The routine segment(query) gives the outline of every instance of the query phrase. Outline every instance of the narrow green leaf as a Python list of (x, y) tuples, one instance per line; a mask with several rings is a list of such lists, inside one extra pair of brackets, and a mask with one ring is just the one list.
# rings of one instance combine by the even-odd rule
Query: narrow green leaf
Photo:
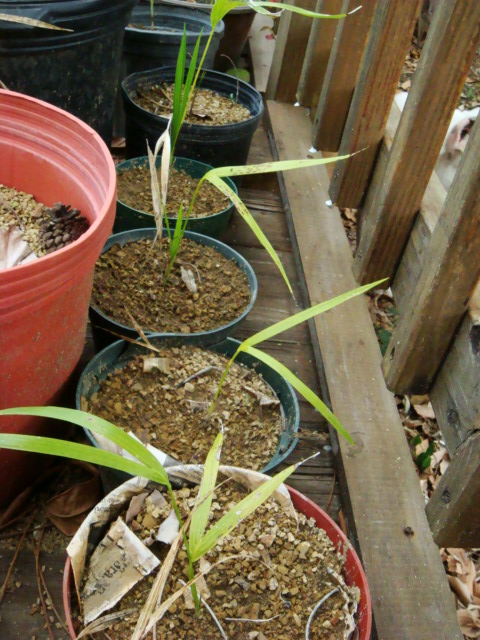
[(184, 29), (181, 41), (178, 55), (176, 65), (175, 79), (173, 97), (173, 105), (171, 130), (172, 132), (172, 154), (182, 123), (183, 108), (182, 93), (186, 62), (187, 45), (186, 36), (186, 28), (184, 24)]
[(283, 364), (268, 354), (248, 345), (245, 349), (242, 344), (238, 349), (250, 354), (271, 367), (287, 380), (311, 405), (315, 407), (326, 420), (349, 442), (353, 444), (354, 442), (347, 430), (343, 426), (338, 419), (315, 393)]
[(242, 344), (239, 349), (244, 351), (244, 345), (248, 346), (252, 346), (269, 339), (317, 315), (325, 312), (367, 291), (388, 280), (388, 277), (369, 284), (365, 285), (344, 293), (331, 299), (313, 306), (279, 322), (274, 324), (246, 339)]
[(210, 18), (213, 31), (226, 14), (233, 9), (238, 7), (247, 6), (248, 3), (243, 0), (216, 0), (212, 9)]
[[(286, 10), (307, 17), (325, 19), (338, 19), (345, 18), (347, 14), (325, 14), (307, 10), (297, 6), (278, 2), (274, 2), (250, 0), (246, 0), (244, 4), (256, 10), (261, 9), (264, 7), (274, 8), (277, 10)], [(273, 15), (270, 11), (268, 15)]]
[(298, 169), (328, 164), (347, 159), (355, 154), (327, 158), (323, 158), (303, 159), (280, 161), (269, 162), (244, 166), (235, 166), (221, 167), (212, 169), (204, 175), (201, 181), (209, 180), (210, 176), (227, 177), (256, 174), (260, 174)]
[(197, 561), (210, 550), (215, 547), (219, 540), (225, 536), (236, 527), (238, 523), (256, 510), (262, 503), (266, 501), (279, 486), (292, 474), (297, 465), (292, 465), (274, 476), (261, 485), (233, 507), (216, 523), (209, 529), (198, 545), (195, 550), (191, 549), (192, 557), (193, 562)]
[(208, 181), (212, 183), (220, 191), (229, 198), (234, 205), (241, 216), (248, 224), (259, 241), (266, 250), (273, 261), (279, 270), (286, 283), (289, 290), (293, 296), (293, 291), (287, 275), (278, 255), (268, 239), (263, 232), (246, 206), (238, 195), (233, 191), (229, 185), (220, 178), (214, 175), (213, 176), (211, 171), (205, 175), (209, 176)]
[(73, 33), (74, 31), (70, 29), (57, 26), (39, 20), (26, 17), (13, 15), (9, 14), (0, 13), (0, 21), (4, 21), (36, 27), (45, 29), (54, 30)]
[(163, 472), (164, 484), (168, 481), (168, 477), (165, 471), (153, 454), (152, 454), (139, 442), (123, 430), (104, 419), (89, 413), (73, 409), (58, 407), (24, 407), (0, 410), (0, 415), (28, 415), (48, 418), (66, 421), (103, 436), (116, 444), (147, 466), (153, 469), (161, 468)]
[(164, 485), (168, 483), (168, 478), (157, 460), (156, 468), (144, 465), (127, 459), (117, 454), (87, 445), (52, 438), (13, 434), (0, 434), (0, 448), (51, 455), (78, 460), (119, 470), (134, 476), (141, 476), (157, 482)]
[(221, 449), (223, 441), (223, 433), (219, 433), (216, 438), (208, 454), (205, 462), (203, 474), (199, 490), (196, 501), (196, 508), (193, 512), (191, 519), (189, 531), (189, 544), (191, 553), (199, 544), (204, 534), (207, 525), (213, 498), (213, 493), (216, 483), (220, 461)]

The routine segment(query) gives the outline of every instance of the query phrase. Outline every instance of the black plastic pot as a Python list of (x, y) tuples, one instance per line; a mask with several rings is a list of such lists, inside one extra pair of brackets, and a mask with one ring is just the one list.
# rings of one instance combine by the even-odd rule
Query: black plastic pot
[[(209, 15), (202, 11), (180, 7), (164, 7), (156, 5), (154, 11), (154, 29), (151, 28), (151, 17), (149, 4), (144, 3), (134, 8), (130, 22), (125, 31), (120, 74), (120, 82), (129, 75), (138, 72), (165, 66), (175, 66), (185, 26), (187, 42), (187, 62), (194, 49), (198, 36), (202, 33), (200, 42), (199, 55), (201, 59), (211, 28)], [(224, 23), (220, 22), (217, 26), (204, 62), (204, 68), (209, 69), (213, 67), (214, 59), (224, 32)], [(125, 122), (122, 102), (119, 95), (117, 102), (115, 125), (115, 133), (120, 136), (124, 136)], [(144, 155), (146, 149), (139, 155)]]
[[(197, 332), (191, 335), (197, 337), (202, 340), (202, 345), (207, 346), (220, 343), (234, 332), (252, 309), (258, 293), (258, 284), (254, 271), (248, 262), (238, 253), (225, 244), (213, 238), (192, 232), (186, 231), (184, 237), (203, 245), (212, 247), (228, 259), (232, 260), (244, 271), (249, 284), (251, 297), (249, 305), (239, 317), (227, 324), (218, 328), (207, 331)], [(120, 337), (135, 339), (139, 337), (138, 332), (133, 327), (121, 324), (111, 319), (100, 310), (90, 305), (90, 318), (95, 348), (97, 352), (109, 345)], [(131, 231), (127, 231), (110, 236), (103, 249), (102, 254), (115, 244), (122, 246), (129, 242), (146, 238), (153, 239), (156, 233), (156, 229), (146, 228)], [(165, 333), (160, 335), (177, 337), (185, 334)], [(147, 336), (155, 333), (146, 331)], [(166, 235), (165, 229), (162, 236)]]
[[(243, 122), (218, 126), (191, 124), (184, 124), (178, 139), (175, 151), (176, 155), (202, 161), (215, 167), (245, 164), (253, 135), (257, 127), (263, 111), (262, 96), (256, 89), (247, 83), (220, 72), (206, 71), (200, 86), (226, 96), (235, 96), (239, 87), (239, 102), (250, 110), (251, 117)], [(161, 83), (174, 83), (175, 70), (172, 66), (160, 69), (152, 70), (131, 75), (122, 82), (122, 95), (124, 102), (126, 118), (126, 136), (127, 154), (129, 158), (146, 155), (146, 139), (152, 148), (167, 125), (167, 118), (155, 115), (136, 104), (132, 98), (136, 96), (138, 87)]]
[[(277, 450), (271, 459), (261, 471), (266, 472), (270, 471), (282, 462), (291, 453), (298, 441), (297, 434), (299, 426), (300, 414), (298, 402), (294, 391), (290, 384), (276, 371), (247, 353), (240, 353), (236, 361), (250, 368), (254, 368), (257, 373), (261, 374), (280, 400), (284, 421), (284, 427), (278, 445)], [(99, 388), (99, 382), (107, 377), (114, 370), (123, 368), (127, 362), (137, 355), (149, 351), (143, 345), (129, 343), (120, 339), (96, 355), (83, 371), (78, 384), (76, 394), (76, 409), (83, 409), (82, 398), (90, 398)], [(198, 347), (206, 347), (203, 337), (198, 335), (175, 336), (154, 335), (148, 339), (154, 346), (163, 345), (179, 346), (186, 344)], [(111, 490), (129, 478), (128, 474), (108, 469), (102, 469), (102, 478), (106, 489)], [(211, 351), (232, 357), (240, 343), (236, 340), (229, 338), (219, 344), (207, 346)], [(85, 433), (94, 446), (98, 446), (96, 441), (87, 429)], [(188, 459), (179, 462), (189, 463)]]
[(48, 1), (0, 0), (0, 13), (19, 15), (45, 21), (58, 26), (73, 29), (71, 33), (31, 27), (0, 21), (0, 77), (8, 88), (47, 101), (68, 111), (88, 123), (109, 143), (111, 137), (115, 99), (124, 31), (131, 11), (137, 0), (81, 0), (52, 0)]
[[(227, 15), (223, 18), (225, 25), (225, 32), (216, 55), (214, 69), (224, 71), (232, 67), (231, 59), (235, 64), (241, 55), (245, 45), (256, 14), (255, 10), (247, 6), (240, 6), (230, 10)], [(213, 5), (204, 2), (200, 2), (193, 0), (161, 0), (161, 4), (177, 7), (184, 7), (190, 10), (200, 10), (210, 13)]]
[[(153, 215), (133, 208), (118, 199), (115, 222), (113, 230), (114, 233), (135, 229), (153, 227), (155, 224)], [(187, 230), (213, 237), (218, 237), (226, 228), (234, 210), (234, 205), (230, 204), (227, 208), (222, 211), (202, 217), (195, 218), (191, 217), (187, 224)], [(193, 178), (200, 178), (212, 168), (208, 165), (189, 159), (175, 157), (174, 162), (174, 167), (185, 172)], [(116, 166), (117, 174), (132, 167), (141, 166), (148, 166), (148, 157), (144, 157), (127, 160)], [(237, 193), (236, 184), (229, 178), (223, 180)], [(175, 218), (169, 218), (169, 226), (174, 227), (176, 222)], [(157, 157), (157, 167), (160, 167), (161, 159)]]

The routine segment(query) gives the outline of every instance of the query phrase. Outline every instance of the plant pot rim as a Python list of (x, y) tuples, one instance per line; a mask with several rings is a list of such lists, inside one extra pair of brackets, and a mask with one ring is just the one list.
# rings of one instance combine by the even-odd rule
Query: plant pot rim
[[(218, 125), (191, 123), (186, 122), (182, 125), (182, 129), (194, 132), (214, 131), (220, 133), (232, 128), (242, 127), (259, 118), (263, 111), (263, 98), (256, 88), (250, 84), (240, 79), (225, 73), (208, 69), (204, 71), (204, 78), (207, 82), (210, 77), (214, 79), (221, 77), (226, 79), (236, 91), (237, 83), (240, 89), (239, 94), (239, 102), (243, 104), (241, 98), (241, 88), (259, 96), (261, 108), (258, 114), (250, 113), (250, 117), (240, 122)], [(122, 81), (121, 86), (123, 95), (136, 109), (145, 114), (150, 118), (157, 119), (157, 121), (167, 124), (168, 120), (166, 116), (159, 115), (145, 109), (133, 100), (127, 87), (127, 82), (131, 79), (142, 77), (148, 78), (151, 75), (158, 72), (172, 73), (172, 80), (166, 80), (164, 81), (174, 83), (175, 67), (171, 66), (165, 66), (131, 74)], [(216, 91), (205, 84), (204, 88), (209, 89), (214, 92)]]
[[(147, 156), (139, 156), (139, 157), (127, 159), (116, 165), (116, 171), (117, 177), (120, 170), (129, 168), (133, 162), (136, 162), (136, 166), (148, 165), (149, 160)], [(211, 221), (224, 216), (232, 206), (231, 202), (225, 209), (212, 214), (204, 215), (193, 218), (189, 220), (200, 220)], [(213, 166), (194, 159), (187, 158), (179, 156), (174, 156), (174, 160), (179, 160), (195, 164), (207, 171), (214, 168)], [(150, 216), (154, 222), (154, 215), (148, 212), (138, 209), (133, 208), (118, 197), (118, 191), (117, 194), (117, 202), (136, 213)], [(236, 185), (230, 177), (226, 177), (221, 179), (225, 181), (238, 196), (238, 190)], [(170, 224), (175, 224), (176, 218), (167, 215)], [(159, 163), (161, 159), (157, 159), (157, 163)]]
[[(178, 31), (165, 30), (163, 22), (151, 29), (147, 24), (146, 28), (138, 28), (129, 23), (124, 30), (129, 33), (144, 33), (152, 35), (157, 35), (160, 33), (169, 36), (173, 39), (178, 38), (183, 33), (180, 29)], [(183, 4), (177, 4), (173, 2), (172, 5), (180, 8), (187, 8), (193, 11), (197, 18), (205, 16), (207, 12), (203, 10), (197, 5), (190, 2)], [(189, 24), (185, 23), (186, 33), (187, 37), (192, 36), (199, 37), (201, 30), (189, 30)], [(131, 17), (131, 21), (135, 19), (134, 12), (143, 9), (149, 14), (149, 7), (145, 4), (137, 4)], [(216, 25), (214, 33), (219, 34), (223, 33), (224, 29), (224, 24), (222, 20)], [(167, 11), (169, 3), (165, 3), (165, 8), (162, 1), (157, 7), (156, 12), (160, 7)], [(206, 38), (211, 31), (211, 24), (208, 33), (205, 29), (201, 36)], [(167, 20), (172, 14), (165, 16)], [(210, 23), (208, 17), (205, 22)]]
[[(89, 224), (89, 228), (76, 240), (63, 248), (41, 257), (31, 262), (19, 265), (0, 271), (0, 282), (5, 279), (8, 273), (8, 280), (14, 274), (21, 278), (35, 275), (48, 268), (52, 269), (64, 263), (65, 259), (75, 259), (75, 254), (80, 250), (85, 250), (90, 244), (91, 235), (96, 235), (98, 227), (104, 224), (104, 220), (108, 213), (111, 201), (115, 199), (116, 185), (116, 177), (114, 161), (106, 145), (98, 133), (91, 127), (75, 116), (47, 102), (16, 92), (0, 88), (0, 112), (3, 106), (15, 109), (18, 113), (21, 109), (27, 114), (41, 115), (50, 112), (50, 119), (56, 122), (61, 118), (68, 128), (79, 131), (83, 136), (84, 140), (89, 139), (97, 148), (101, 161), (105, 163), (108, 171), (108, 189), (103, 196), (103, 204), (93, 222)], [(50, 150), (53, 146), (51, 137), (46, 137), (45, 146)]]
[[(200, 244), (206, 244), (218, 250), (218, 245), (225, 246), (233, 255), (230, 259), (234, 259), (236, 264), (245, 274), (249, 282), (250, 298), (250, 302), (244, 310), (241, 315), (236, 318), (225, 325), (206, 331), (193, 332), (187, 335), (194, 335), (200, 337), (207, 337), (217, 332), (226, 331), (240, 323), (248, 314), (252, 309), (257, 297), (258, 291), (258, 284), (255, 273), (248, 261), (235, 250), (216, 239), (202, 234), (190, 231), (186, 231), (184, 237)], [(121, 232), (111, 235), (104, 247), (101, 253), (103, 254), (111, 248), (121, 236), (135, 234), (139, 236), (131, 241), (153, 237), (156, 233), (156, 228), (144, 228)], [(91, 303), (90, 307), (103, 319), (118, 326), (120, 330), (135, 331), (134, 327), (130, 327), (112, 319), (101, 310)], [(186, 334), (171, 332), (146, 332), (146, 336), (159, 335), (171, 337), (178, 337)], [(167, 232), (164, 227), (162, 237)]]
[[(348, 544), (347, 557), (351, 565), (355, 567), (358, 575), (356, 586), (361, 590), (361, 597), (365, 600), (363, 610), (359, 615), (367, 617), (361, 619), (365, 626), (359, 640), (370, 640), (372, 625), (372, 615), (371, 598), (366, 576), (358, 555), (355, 550), (349, 543), (347, 538), (343, 532), (328, 514), (305, 495), (286, 484), (295, 509), (310, 517), (317, 517), (323, 524), (317, 523), (317, 527), (325, 530), (332, 543), (337, 547), (341, 544)], [(73, 576), (70, 558), (67, 554), (63, 576), (62, 590), (64, 610), (66, 618), (66, 624), (72, 640), (76, 640), (77, 636), (73, 626), (73, 622), (71, 614), (71, 601)], [(337, 542), (331, 537), (332, 531), (339, 542)], [(347, 571), (347, 562), (343, 570)]]

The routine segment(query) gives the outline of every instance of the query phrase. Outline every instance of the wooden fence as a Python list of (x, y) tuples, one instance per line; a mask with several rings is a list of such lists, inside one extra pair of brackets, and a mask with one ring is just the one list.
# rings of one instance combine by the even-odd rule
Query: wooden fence
[[(399, 318), (382, 363), (388, 388), (397, 393), (429, 393), (452, 462), (427, 506), (427, 514), (436, 543), (442, 546), (480, 546), (480, 295), (475, 294), (480, 274), (480, 123), (474, 124), (466, 151), (447, 197), (439, 179), (432, 173), (480, 40), (480, 2), (476, 0), (451, 0), (441, 3), (432, 20), (402, 115), (392, 103), (422, 3), (418, 0), (365, 0), (361, 10), (340, 21), (313, 21), (295, 14), (285, 14), (281, 19), (267, 93), (269, 99), (300, 104), (309, 108), (314, 131), (312, 146), (319, 150), (346, 154), (364, 150), (335, 166), (328, 191), (336, 206), (359, 209), (359, 240), (352, 271), (360, 284), (389, 276)], [(361, 0), (296, 0), (300, 6), (329, 13), (349, 12), (359, 4)]]

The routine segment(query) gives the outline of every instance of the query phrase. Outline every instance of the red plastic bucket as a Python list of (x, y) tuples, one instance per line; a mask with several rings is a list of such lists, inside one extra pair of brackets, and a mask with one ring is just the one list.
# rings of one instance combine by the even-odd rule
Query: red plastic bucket
[[(116, 181), (114, 164), (107, 147), (91, 128), (73, 116), (44, 102), (17, 93), (0, 90), (0, 183), (32, 194), (40, 201), (50, 206), (58, 200), (78, 208), (89, 219), (90, 229), (71, 245), (28, 264), (0, 271), (0, 408), (54, 403), (75, 367), (83, 351), (94, 265), (113, 226), (116, 200)], [(0, 455), (0, 506), (6, 504), (29, 482), (32, 475), (39, 470), (35, 462), (32, 466), (30, 454), (1, 450)], [(36, 418), (14, 416), (0, 418), (0, 432), (31, 433), (43, 432), (43, 423)]]
[[(350, 585), (355, 584), (360, 590), (361, 596), (357, 614), (358, 630), (358, 640), (371, 640), (372, 619), (371, 600), (366, 576), (358, 556), (352, 546), (347, 551), (344, 571), (346, 583)], [(337, 549), (348, 543), (344, 534), (331, 518), (318, 506), (305, 496), (294, 489), (288, 487), (295, 508), (309, 518), (313, 517), (319, 528), (323, 528)], [(72, 640), (76, 640), (77, 636), (74, 627), (71, 612), (71, 599), (74, 581), (70, 558), (67, 557), (63, 579), (63, 600), (67, 626)]]

